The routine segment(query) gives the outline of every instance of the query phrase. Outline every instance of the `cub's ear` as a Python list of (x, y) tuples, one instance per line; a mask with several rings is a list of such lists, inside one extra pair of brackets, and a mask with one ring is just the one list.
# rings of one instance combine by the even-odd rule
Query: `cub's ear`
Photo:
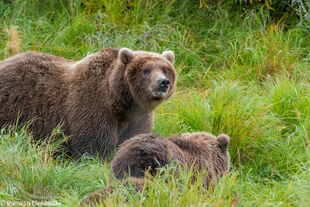
[(131, 62), (133, 58), (133, 51), (127, 48), (121, 48), (119, 51), (118, 57), (125, 65)]
[(225, 152), (226, 151), (229, 144), (230, 140), (229, 136), (225, 135), (226, 134), (222, 134), (220, 135), (219, 135), (217, 139), (219, 148), (223, 151), (221, 152)]
[(175, 56), (174, 52), (169, 50), (170, 51), (164, 51), (162, 54), (163, 57), (167, 59), (167, 60), (173, 64), (174, 64)]

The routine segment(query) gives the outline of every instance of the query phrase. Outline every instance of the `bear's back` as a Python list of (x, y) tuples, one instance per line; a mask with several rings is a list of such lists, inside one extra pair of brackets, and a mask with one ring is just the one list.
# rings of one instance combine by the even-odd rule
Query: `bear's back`
[[(65, 75), (66, 67), (73, 63), (73, 61), (51, 55), (34, 52), (27, 52), (12, 57), (0, 62), (0, 127), (6, 126), (14, 123), (18, 117), (19, 123), (32, 122), (30, 129), (34, 127), (35, 137), (42, 137), (49, 136), (52, 128), (56, 127), (59, 122), (61, 121), (64, 108), (63, 104), (68, 92), (66, 89), (68, 84), (65, 79)], [(49, 120), (49, 123), (45, 123), (44, 120)]]
[(63, 66), (72, 64), (75, 61), (70, 60), (60, 57), (48, 54), (37, 52), (31, 51), (29, 52), (21, 53), (17, 55), (8, 58), (2, 61), (0, 61), (0, 73), (7, 68), (13, 69), (19, 67), (21, 67), (27, 65), (32, 65), (32, 66), (45, 64), (52, 63), (60, 66), (63, 65)]
[(143, 177), (146, 170), (151, 174), (154, 175), (157, 169), (164, 166), (169, 164), (173, 161), (178, 161), (182, 162), (183, 158), (183, 155), (176, 145), (169, 140), (152, 134), (140, 134), (124, 142), (120, 147), (117, 153), (112, 162), (112, 167), (115, 177), (122, 180), (127, 173), (134, 177)]

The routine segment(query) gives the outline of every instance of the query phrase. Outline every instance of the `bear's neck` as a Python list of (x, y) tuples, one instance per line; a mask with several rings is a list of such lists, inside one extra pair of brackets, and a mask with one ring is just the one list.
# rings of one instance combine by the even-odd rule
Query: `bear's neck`
[(113, 68), (112, 66), (112, 70), (110, 74), (109, 81), (109, 86), (111, 97), (112, 95), (111, 100), (113, 100), (113, 104), (116, 110), (122, 111), (126, 111), (131, 110), (132, 107), (136, 108), (137, 104), (134, 99), (130, 91), (129, 86), (126, 80), (125, 79), (125, 65), (118, 63), (117, 62)]
[(140, 114), (146, 114), (152, 112), (154, 108), (159, 104), (155, 102), (144, 103), (144, 104), (137, 101), (136, 100), (133, 96), (131, 92), (128, 84), (124, 77), (124, 75), (118, 74), (113, 78), (114, 80), (109, 84), (110, 86), (111, 93), (112, 95), (111, 100), (113, 100), (113, 109), (114, 109), (120, 113), (124, 113), (129, 115)]

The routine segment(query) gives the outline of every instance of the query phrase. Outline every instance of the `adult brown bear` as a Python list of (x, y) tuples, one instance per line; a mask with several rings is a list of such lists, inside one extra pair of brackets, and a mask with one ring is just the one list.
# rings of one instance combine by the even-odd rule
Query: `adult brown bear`
[(0, 128), (13, 124), (18, 119), (20, 124), (29, 123), (29, 130), (36, 139), (43, 139), (50, 136), (54, 128), (61, 123), (65, 134), (69, 136), (70, 153), (78, 159), (82, 154), (87, 153), (93, 155), (98, 153), (100, 157), (104, 159), (108, 152), (127, 139), (139, 133), (150, 133), (152, 125), (152, 112), (155, 107), (172, 95), (175, 85), (174, 52), (166, 51), (161, 54), (141, 51), (135, 51), (125, 48), (119, 50), (109, 48), (88, 56), (79, 61), (74, 61), (51, 55), (34, 52), (20, 54), (0, 62)]

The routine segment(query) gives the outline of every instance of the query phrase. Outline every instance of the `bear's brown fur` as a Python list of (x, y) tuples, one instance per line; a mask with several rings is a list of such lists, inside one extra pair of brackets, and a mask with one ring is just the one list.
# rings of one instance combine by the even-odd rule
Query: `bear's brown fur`
[(180, 137), (174, 137), (167, 139), (151, 134), (140, 134), (126, 141), (121, 145), (112, 162), (112, 169), (114, 174), (117, 179), (124, 179), (128, 175), (138, 178), (144, 177), (146, 171), (153, 176), (156, 173), (158, 168), (168, 165), (172, 162), (176, 162), (185, 167), (197, 171), (207, 170), (208, 175), (206, 180), (209, 185), (228, 172), (230, 158), (228, 152), (229, 136), (222, 134), (217, 138), (210, 134), (205, 132), (198, 132), (194, 133), (185, 134)]
[[(159, 168), (169, 164), (175, 162), (186, 169), (196, 172), (207, 172), (203, 185), (206, 187), (215, 184), (216, 181), (227, 173), (229, 168), (230, 159), (228, 151), (229, 139), (228, 135), (222, 134), (217, 137), (205, 132), (199, 132), (186, 134), (179, 137), (173, 137), (169, 139), (164, 138), (151, 134), (140, 134), (124, 142), (120, 147), (112, 162), (112, 171), (117, 179), (121, 179), (125, 186), (132, 185), (140, 192), (145, 188), (145, 182), (144, 178), (146, 171), (150, 175), (155, 175)], [(90, 194), (83, 199), (81, 203), (83, 205), (90, 205), (104, 200), (106, 196), (114, 190), (114, 186), (110, 186), (100, 189)]]
[(162, 54), (132, 50), (125, 48), (119, 50), (109, 48), (86, 57), (79, 61), (73, 61), (51, 55), (34, 52), (20, 54), (0, 62), (0, 128), (14, 123), (18, 117), (19, 124), (30, 123), (29, 128), (35, 138), (40, 139), (49, 137), (52, 131), (57, 125), (61, 124), (66, 135), (70, 137), (70, 151), (74, 157), (80, 157), (83, 153), (98, 154), (102, 158), (119, 144), (125, 140), (137, 134), (150, 132), (152, 125), (152, 112), (155, 107), (171, 96), (175, 87), (174, 53), (168, 50)]

